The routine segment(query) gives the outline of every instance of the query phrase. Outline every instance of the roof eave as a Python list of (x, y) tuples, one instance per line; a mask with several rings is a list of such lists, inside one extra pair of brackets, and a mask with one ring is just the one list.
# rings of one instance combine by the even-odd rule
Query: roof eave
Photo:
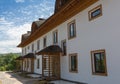
[[(88, 7), (94, 3), (98, 1), (99, 0), (87, 0), (83, 1), (79, 0), (71, 0), (71, 2), (62, 9), (56, 13), (54, 14), (50, 17), (40, 26), (42, 28), (40, 28), (27, 38), (25, 41), (21, 42), (21, 44), (17, 47), (23, 47), (35, 40), (46, 33), (46, 32), (50, 32), (49, 31), (57, 26), (63, 22), (64, 22), (79, 12), (83, 10)], [(68, 12), (71, 11), (71, 13)], [(64, 13), (64, 18), (63, 16)], [(57, 22), (56, 20), (57, 17)], [(51, 24), (49, 23), (52, 22)], [(76, 7), (76, 11), (75, 9)]]

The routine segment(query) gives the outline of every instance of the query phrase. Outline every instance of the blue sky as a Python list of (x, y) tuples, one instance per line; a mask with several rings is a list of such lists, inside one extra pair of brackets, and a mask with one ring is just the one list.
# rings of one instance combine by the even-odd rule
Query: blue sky
[(15, 53), (17, 52), (21, 52), (21, 49), (20, 48), (16, 48), (16, 46), (20, 43), (21, 39), (21, 35), (25, 33), (30, 30), (31, 26), (31, 23), (34, 21), (38, 20), (38, 18), (47, 18), (53, 14), (54, 10), (54, 8), (55, 0), (0, 0), (0, 53), (11, 53), (11, 52)]

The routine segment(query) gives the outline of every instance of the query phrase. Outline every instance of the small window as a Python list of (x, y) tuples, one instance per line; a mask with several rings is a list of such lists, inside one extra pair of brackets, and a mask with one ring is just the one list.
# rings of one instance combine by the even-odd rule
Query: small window
[(27, 63), (26, 59), (24, 63), (25, 67), (26, 69), (27, 67)]
[(41, 49), (40, 48), (40, 40), (38, 40), (37, 43), (37, 50)]
[(43, 40), (43, 47), (45, 48), (46, 47), (47, 37), (44, 37)]
[(77, 63), (78, 59), (77, 58), (77, 54), (70, 54), (69, 56), (69, 60), (70, 70), (68, 71), (77, 73), (78, 69), (78, 64)]
[(72, 39), (72, 38), (76, 37), (76, 27), (75, 20), (69, 23), (68, 24), (68, 39)]
[(37, 61), (37, 69), (39, 69), (39, 63), (40, 63), (38, 58)]
[(106, 61), (106, 57), (105, 50), (98, 50), (94, 51), (91, 51), (91, 55), (92, 67), (92, 71), (93, 75), (102, 75), (107, 76), (107, 72)]
[(24, 49), (22, 47), (22, 55), (24, 55)]
[(55, 45), (58, 41), (58, 34), (57, 30), (53, 32), (53, 42)]
[(62, 40), (64, 41), (61, 41), (62, 51), (63, 52), (62, 54), (64, 57), (67, 53), (67, 51), (66, 47), (67, 49), (66, 40)]
[(27, 48), (29, 51), (29, 46)]
[(26, 53), (26, 47), (25, 49), (25, 55)]
[(27, 58), (27, 68), (29, 68), (29, 60)]
[(34, 52), (34, 42), (32, 45), (32, 52)]
[(89, 17), (89, 21), (90, 21), (98, 17), (102, 16), (102, 5), (100, 5), (96, 7), (88, 12)]

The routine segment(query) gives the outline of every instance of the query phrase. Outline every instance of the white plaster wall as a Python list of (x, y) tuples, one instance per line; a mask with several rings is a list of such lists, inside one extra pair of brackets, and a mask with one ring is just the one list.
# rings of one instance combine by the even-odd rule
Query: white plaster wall
[[(115, 84), (113, 83), (119, 84), (120, 82), (119, 77), (120, 79), (120, 72), (119, 74), (120, 69), (119, 65), (118, 67), (120, 56), (119, 58), (120, 51), (119, 53), (120, 47), (119, 49), (120, 41), (119, 37), (120, 35), (120, 27), (119, 29), (120, 23), (120, 12), (118, 11), (120, 7), (119, 2), (120, 4), (120, 1), (118, 0), (100, 0), (100, 1), (96, 3), (80, 13), (73, 17), (69, 20), (67, 22), (72, 21), (70, 20), (74, 19), (76, 20), (77, 36), (76, 38), (68, 41), (67, 42), (68, 55), (70, 53), (78, 53), (78, 73), (69, 73), (68, 56), (66, 57), (61, 57), (61, 77), (65, 79), (76, 81), (83, 82), (90, 84)], [(91, 62), (91, 58), (90, 51), (93, 50), (97, 50), (99, 49), (105, 49), (106, 51), (107, 68), (108, 76), (98, 76), (92, 75)], [(103, 10), (103, 15), (100, 17), (92, 21), (89, 21), (88, 18), (88, 11), (99, 5), (100, 4), (102, 4)], [(65, 25), (64, 28), (66, 27)], [(64, 32), (64, 29), (63, 30)]]
[[(36, 58), (34, 62), (34, 72), (38, 74), (42, 74), (42, 56), (36, 56)], [(39, 59), (39, 70), (37, 67), (37, 59)]]

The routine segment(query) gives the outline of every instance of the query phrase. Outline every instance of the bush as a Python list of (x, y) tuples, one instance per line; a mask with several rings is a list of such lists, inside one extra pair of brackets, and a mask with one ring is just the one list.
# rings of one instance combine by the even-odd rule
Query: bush
[(1, 68), (0, 66), (0, 71), (6, 71), (6, 69), (3, 65)]

